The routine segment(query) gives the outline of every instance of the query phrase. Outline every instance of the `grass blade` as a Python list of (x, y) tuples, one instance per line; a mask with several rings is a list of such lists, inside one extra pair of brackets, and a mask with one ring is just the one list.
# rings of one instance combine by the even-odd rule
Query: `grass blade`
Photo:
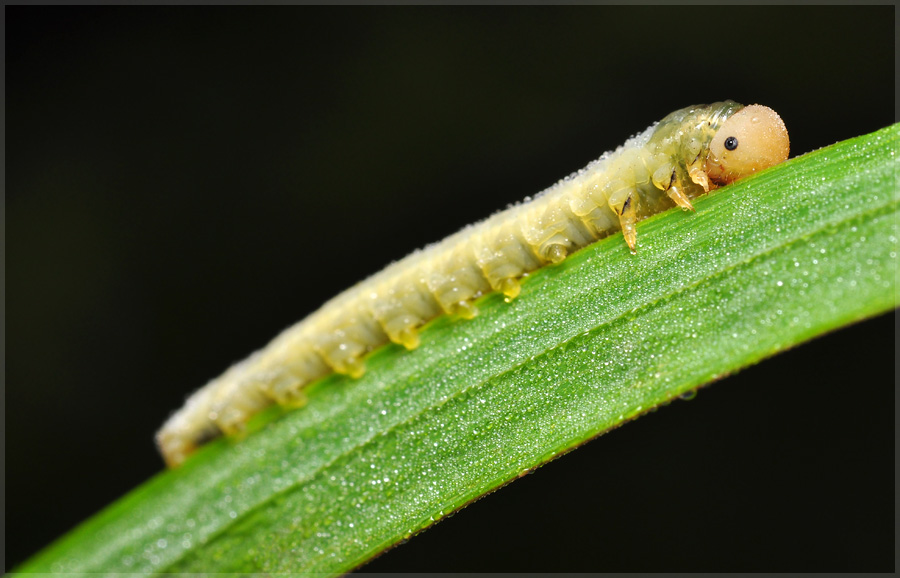
[(501, 485), (600, 434), (700, 386), (823, 333), (895, 308), (898, 231), (897, 149), (900, 124), (805, 155), (697, 201), (695, 215), (672, 210), (640, 224), (638, 255), (631, 255), (618, 235), (586, 248), (558, 266), (543, 269), (527, 279), (520, 297), (509, 305), (495, 294), (478, 303), (482, 314), (472, 321), (436, 320), (422, 334), (422, 347), (411, 353), (390, 345), (370, 355), (367, 375), (357, 381), (333, 375), (312, 387), (308, 407), (292, 412), (269, 411), (253, 423), (254, 433), (237, 443), (226, 439), (210, 445), (178, 470), (163, 472), (18, 568), (24, 572), (344, 572)]

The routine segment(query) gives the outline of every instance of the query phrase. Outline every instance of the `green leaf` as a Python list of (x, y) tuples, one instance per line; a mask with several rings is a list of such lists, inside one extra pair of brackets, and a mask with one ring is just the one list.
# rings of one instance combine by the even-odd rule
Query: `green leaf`
[(254, 431), (241, 441), (221, 440), (207, 446), (178, 470), (163, 472), (16, 569), (23, 572), (346, 572), (497, 487), (612, 428), (707, 383), (830, 330), (895, 308), (898, 240), (898, 187), (896, 157), (900, 124), (799, 157), (697, 201), (695, 214), (672, 210), (639, 224), (638, 255), (630, 255), (619, 234), (586, 248), (559, 265), (545, 268), (526, 279), (520, 297), (508, 305), (496, 294), (479, 302), (481, 314), (471, 322), (440, 317), (423, 331), (421, 348), (411, 353), (391, 345), (374, 352), (367, 361), (369, 372), (359, 381), (333, 375), (311, 387), (308, 407), (288, 413), (273, 408), (250, 425)]

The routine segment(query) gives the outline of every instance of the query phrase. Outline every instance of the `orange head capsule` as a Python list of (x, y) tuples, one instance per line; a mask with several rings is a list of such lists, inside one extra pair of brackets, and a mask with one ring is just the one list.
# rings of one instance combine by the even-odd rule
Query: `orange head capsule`
[(782, 162), (789, 157), (789, 137), (783, 121), (775, 111), (762, 105), (749, 105), (740, 110), (725, 121), (710, 143), (706, 166), (706, 171), (710, 179), (717, 184), (724, 185)]

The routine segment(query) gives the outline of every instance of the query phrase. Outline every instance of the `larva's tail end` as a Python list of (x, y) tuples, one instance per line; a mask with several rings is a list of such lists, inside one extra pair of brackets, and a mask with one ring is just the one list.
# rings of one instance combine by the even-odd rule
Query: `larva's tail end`
[(213, 425), (201, 430), (195, 430), (190, 432), (166, 430), (165, 426), (156, 434), (156, 444), (167, 466), (173, 468), (180, 466), (187, 458), (201, 447), (209, 442), (222, 436), (223, 432)]
[(194, 424), (186, 421), (183, 415), (176, 413), (156, 434), (155, 439), (157, 447), (168, 468), (174, 468), (180, 465), (192, 454), (205, 444), (221, 436), (223, 432), (212, 422), (206, 422), (201, 425)]
[(187, 458), (191, 454), (197, 449), (197, 446), (191, 443), (186, 443), (185, 439), (162, 430), (156, 434), (156, 445), (162, 456), (165, 463), (168, 468), (174, 468), (180, 466)]

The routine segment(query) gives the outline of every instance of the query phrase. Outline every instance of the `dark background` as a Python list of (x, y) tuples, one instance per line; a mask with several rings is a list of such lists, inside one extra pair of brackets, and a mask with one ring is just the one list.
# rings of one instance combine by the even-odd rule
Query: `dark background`
[[(794, 156), (894, 123), (894, 7), (853, 8), (717, 8), (697, 6), (664, 8), (279, 8), (6, 8), (7, 361), (6, 370), (6, 562), (9, 569), (163, 468), (151, 436), (184, 396), (343, 289), (402, 255), (546, 187), (676, 108), (728, 98), (775, 107), (788, 124)], [(894, 317), (887, 315), (826, 336), (707, 388), (694, 401), (677, 403), (602, 437), (468, 508), (366, 566), (366, 571), (740, 571), (894, 570)]]

